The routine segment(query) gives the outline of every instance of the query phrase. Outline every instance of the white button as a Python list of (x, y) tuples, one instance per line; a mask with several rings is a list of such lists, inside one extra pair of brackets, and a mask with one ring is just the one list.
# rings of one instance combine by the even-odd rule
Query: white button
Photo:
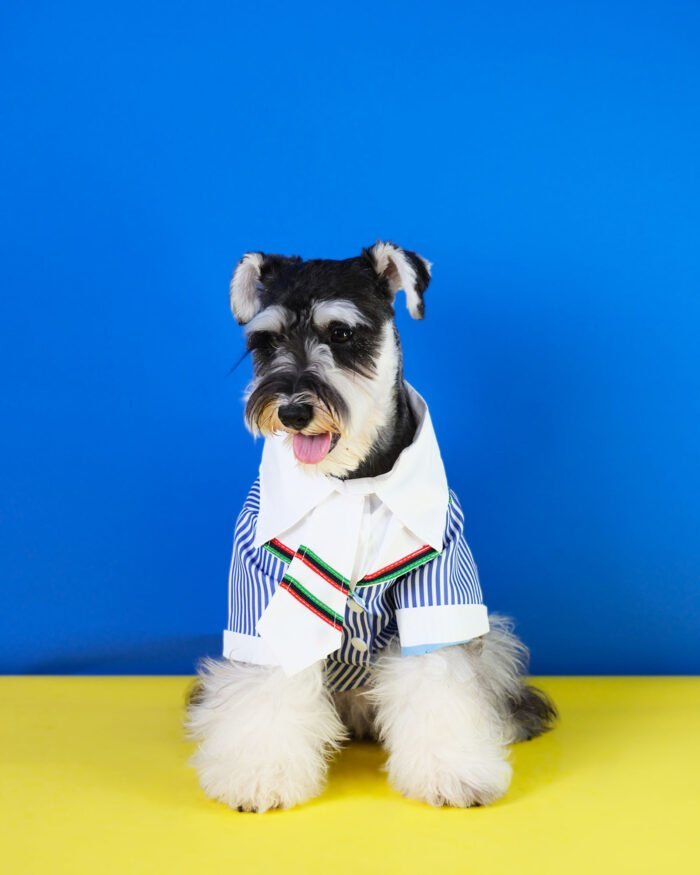
[(355, 601), (352, 598), (348, 600), (348, 604), (351, 611), (358, 614), (362, 612), (362, 607)]
[(368, 650), (368, 646), (366, 642), (360, 638), (354, 637), (350, 642), (353, 647), (360, 652), (365, 652)]

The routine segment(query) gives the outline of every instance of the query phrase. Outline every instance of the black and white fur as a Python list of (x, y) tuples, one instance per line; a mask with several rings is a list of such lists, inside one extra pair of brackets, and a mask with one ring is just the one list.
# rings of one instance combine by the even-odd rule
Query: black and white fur
[[(329, 758), (348, 737), (377, 738), (387, 748), (389, 781), (404, 795), (436, 805), (469, 806), (491, 802), (505, 793), (511, 777), (507, 745), (544, 733), (557, 717), (553, 704), (541, 693), (524, 682), (528, 652), (503, 618), (491, 616), (491, 632), (476, 641), (419, 656), (401, 656), (396, 644), (381, 652), (368, 687), (333, 695), (325, 686), (322, 662), (288, 678), (280, 668), (242, 664), (226, 660), (206, 660), (189, 704), (188, 729), (199, 744), (193, 759), (205, 794), (240, 810), (261, 811), (300, 804), (322, 791)], [(411, 316), (422, 319), (431, 265), (415, 253), (381, 241), (354, 258), (337, 261), (248, 253), (239, 261), (230, 285), (231, 311), (244, 328), (255, 371), (246, 402), (245, 422), (254, 433), (332, 434), (331, 451), (313, 469), (342, 478), (377, 476), (390, 470), (402, 450), (412, 442), (416, 426), (405, 388), (400, 343), (393, 319), (394, 294), (403, 288)]]

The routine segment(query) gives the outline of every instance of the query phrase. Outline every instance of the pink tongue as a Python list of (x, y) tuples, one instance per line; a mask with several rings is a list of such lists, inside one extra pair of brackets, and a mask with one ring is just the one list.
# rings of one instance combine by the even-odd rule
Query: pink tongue
[(293, 448), (296, 459), (301, 462), (307, 464), (315, 464), (323, 460), (329, 452), (331, 443), (331, 434), (327, 433), (316, 435), (307, 435), (296, 433), (293, 439)]

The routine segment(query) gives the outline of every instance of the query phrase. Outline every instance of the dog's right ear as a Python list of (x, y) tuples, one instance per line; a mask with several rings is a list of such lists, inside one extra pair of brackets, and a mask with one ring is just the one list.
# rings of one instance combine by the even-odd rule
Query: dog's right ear
[(242, 325), (248, 323), (261, 309), (260, 293), (261, 289), (261, 271), (265, 256), (260, 252), (251, 252), (245, 254), (239, 262), (233, 273), (230, 284), (230, 304), (232, 312), (238, 323)]

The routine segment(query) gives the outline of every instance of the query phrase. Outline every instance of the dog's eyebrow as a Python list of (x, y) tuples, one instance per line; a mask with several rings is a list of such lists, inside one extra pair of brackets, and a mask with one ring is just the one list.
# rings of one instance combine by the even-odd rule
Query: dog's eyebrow
[(246, 337), (256, 332), (265, 332), (280, 333), (291, 323), (292, 315), (288, 309), (281, 305), (271, 305), (261, 311), (252, 318), (245, 326)]
[(320, 328), (334, 322), (340, 322), (350, 326), (367, 325), (368, 321), (356, 305), (348, 300), (338, 299), (317, 302), (312, 308), (312, 317), (315, 325)]

